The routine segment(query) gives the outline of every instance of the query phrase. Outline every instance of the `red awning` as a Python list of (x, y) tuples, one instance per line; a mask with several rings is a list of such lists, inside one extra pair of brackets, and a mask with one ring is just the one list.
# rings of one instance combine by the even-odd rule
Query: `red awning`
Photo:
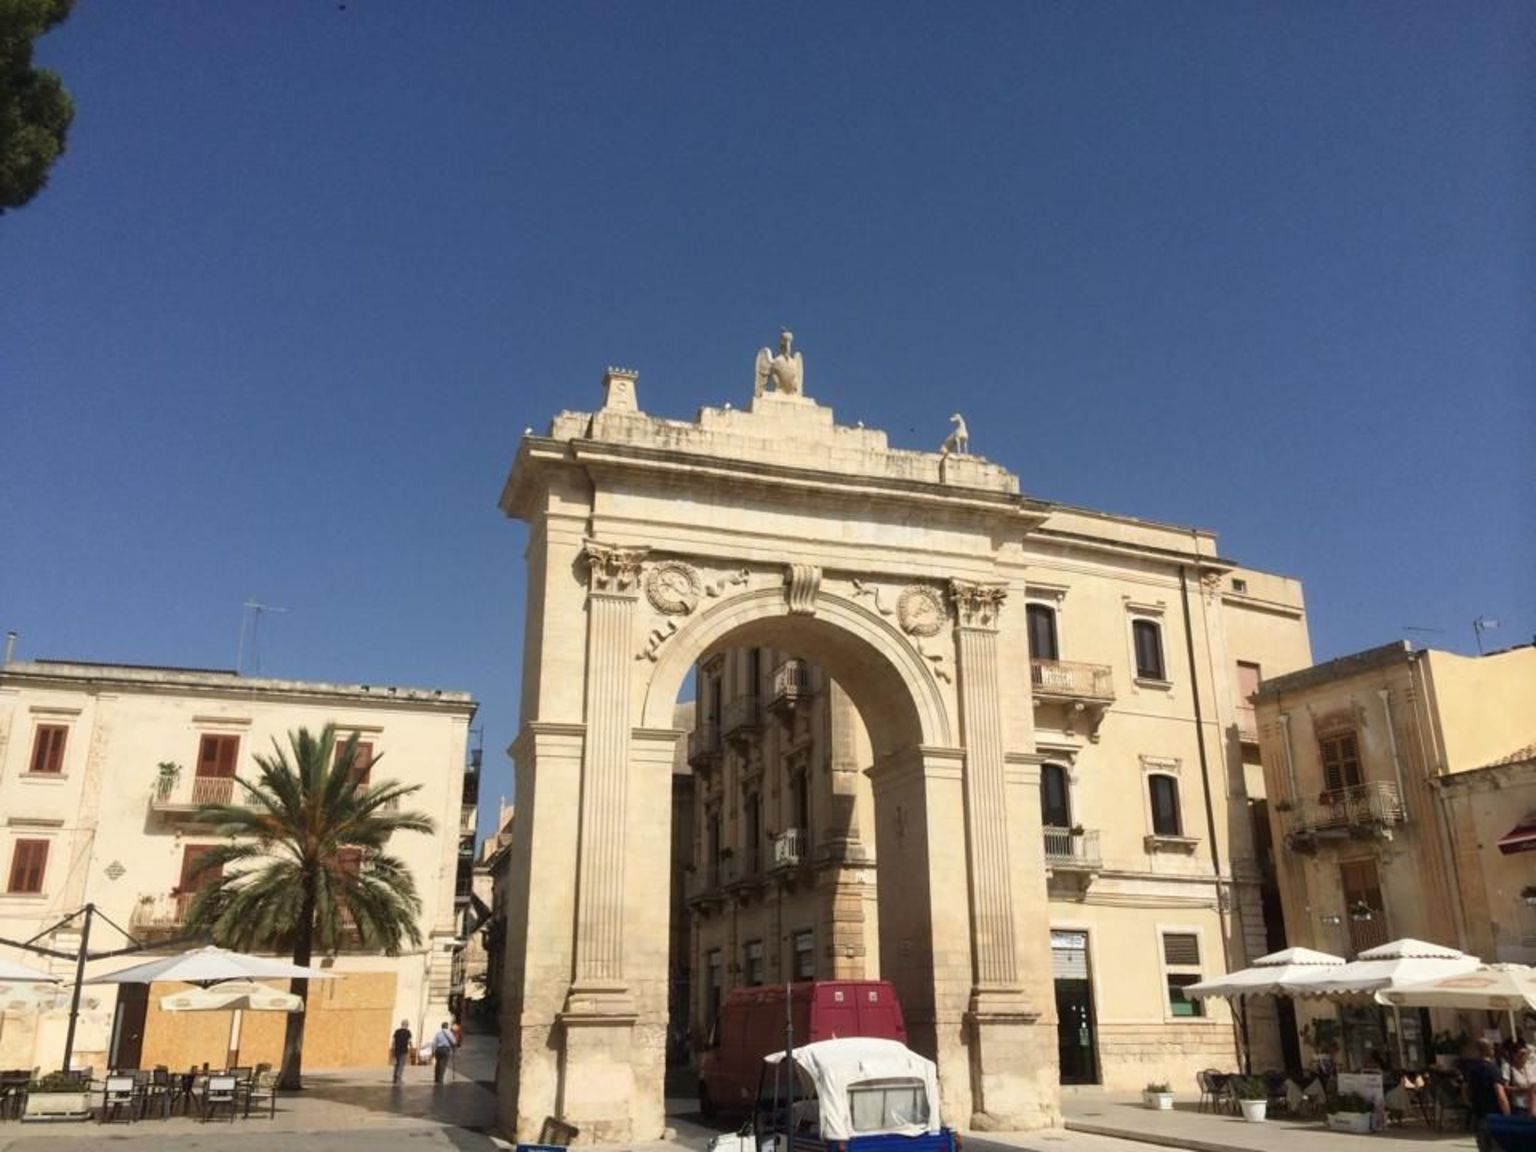
[(1499, 851), (1504, 854), (1513, 854), (1525, 852), (1536, 852), (1536, 822), (1525, 822), (1518, 825), (1498, 841)]

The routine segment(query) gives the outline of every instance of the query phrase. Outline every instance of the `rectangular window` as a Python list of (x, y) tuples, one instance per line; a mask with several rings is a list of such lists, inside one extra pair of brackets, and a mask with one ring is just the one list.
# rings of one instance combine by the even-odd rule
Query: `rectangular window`
[(794, 953), (794, 976), (796, 980), (811, 980), (815, 978), (816, 970), (814, 948), (814, 933), (810, 930), (796, 932), (793, 939)]
[(744, 983), (749, 986), (758, 986), (764, 982), (764, 949), (762, 941), (748, 941), (745, 946)]
[(1320, 739), (1320, 750), (1326, 789), (1331, 792), (1360, 786), (1363, 781), (1356, 737), (1353, 732)]
[(793, 775), (792, 793), (795, 821), (795, 826), (803, 830), (808, 837), (811, 816), (810, 803), (809, 768), (802, 768)]
[(746, 855), (749, 873), (754, 875), (760, 872), (762, 867), (761, 852), (761, 820), (762, 802), (760, 794), (754, 793), (747, 798), (746, 807)]
[(62, 725), (39, 725), (36, 730), (30, 765), (30, 772), (36, 774), (62, 774), (64, 751), (69, 728)]
[(911, 1126), (927, 1126), (929, 1119), (929, 1102), (924, 1084), (918, 1080), (892, 1079), (888, 1080), (868, 1080), (848, 1086), (848, 1101), (853, 1132), (881, 1133)]
[(50, 843), (46, 840), (17, 839), (14, 844), (8, 888), (8, 892), (20, 894), (39, 894), (43, 892), (43, 882)]
[(1199, 939), (1195, 933), (1164, 933), (1162, 938), (1169, 1010), (1169, 1015), (1175, 1017), (1203, 1017), (1203, 1001), (1185, 996), (1184, 989), (1201, 981)]
[(1161, 638), (1161, 627), (1155, 620), (1137, 619), (1132, 622), (1137, 678), (1160, 681), (1167, 681)]
[(1177, 778), (1169, 775), (1153, 774), (1148, 779), (1153, 831), (1156, 836), (1182, 837), (1182, 828)]
[(196, 773), (199, 778), (233, 778), (236, 774), (240, 736), (206, 734), (201, 737)]
[[(370, 781), (373, 758), (373, 746), (371, 742), (358, 741), (355, 746), (355, 750), (351, 764), (351, 774), (362, 787), (366, 787)], [(338, 741), (336, 748), (336, 767), (342, 766), (346, 750), (346, 741)]]
[(1032, 659), (1054, 661), (1059, 660), (1056, 627), (1056, 612), (1048, 606), (1037, 604), (1026, 604), (1027, 634), (1029, 651)]
[(706, 826), (705, 859), (706, 872), (711, 886), (719, 886), (721, 873), (721, 815), (717, 810), (710, 813)]

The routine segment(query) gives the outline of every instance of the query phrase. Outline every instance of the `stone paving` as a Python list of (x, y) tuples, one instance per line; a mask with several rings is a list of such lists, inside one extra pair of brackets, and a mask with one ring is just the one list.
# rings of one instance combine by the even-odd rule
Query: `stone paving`
[[(494, 1075), (495, 1039), (468, 1035), (447, 1085), (435, 1087), (428, 1067), (409, 1068), (405, 1085), (390, 1085), (387, 1071), (377, 1069), (307, 1074), (305, 1092), (281, 1099), (276, 1119), (200, 1122), (194, 1119), (148, 1120), (131, 1125), (0, 1123), (0, 1152), (82, 1152), (116, 1146), (135, 1152), (133, 1145), (155, 1152), (391, 1152), (486, 1151), (511, 1147), (490, 1134), (495, 1122)], [(966, 1135), (964, 1152), (1136, 1152), (1155, 1145), (1205, 1152), (1363, 1152), (1362, 1144), (1381, 1152), (1474, 1152), (1470, 1134), (1436, 1132), (1414, 1124), (1369, 1137), (1327, 1132), (1317, 1121), (1274, 1120), (1252, 1125), (1236, 1117), (1198, 1113), (1193, 1100), (1181, 1101), (1174, 1112), (1155, 1112), (1142, 1107), (1138, 1097), (1072, 1089), (1062, 1099), (1067, 1130)], [(671, 1139), (627, 1146), (635, 1152), (703, 1152), (712, 1136), (725, 1129), (699, 1117), (694, 1100), (668, 1100)]]

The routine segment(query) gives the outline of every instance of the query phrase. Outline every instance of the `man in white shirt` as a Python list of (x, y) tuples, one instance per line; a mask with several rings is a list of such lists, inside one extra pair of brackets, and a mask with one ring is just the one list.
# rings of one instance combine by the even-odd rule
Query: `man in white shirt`
[(434, 1083), (439, 1085), (444, 1083), (448, 1063), (456, 1044), (449, 1022), (443, 1021), (439, 1029), (432, 1039), (432, 1046), (434, 1066)]

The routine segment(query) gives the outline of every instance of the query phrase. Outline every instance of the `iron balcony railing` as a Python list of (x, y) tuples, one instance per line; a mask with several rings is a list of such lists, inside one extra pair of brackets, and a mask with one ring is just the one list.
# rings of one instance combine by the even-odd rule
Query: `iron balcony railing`
[(143, 896), (131, 911), (129, 923), (130, 930), (140, 935), (169, 934), (180, 932), (186, 926), (189, 910), (197, 893), (184, 893)]
[(154, 810), (178, 810), (193, 811), (205, 805), (244, 804), (246, 794), (233, 777), (192, 776), (176, 779), (161, 779), (156, 781), (151, 793), (150, 804)]
[(1115, 700), (1112, 671), (1108, 666), (1062, 661), (1031, 659), (1031, 681), (1034, 692), (1041, 696), (1103, 701)]
[(717, 724), (706, 721), (696, 725), (688, 737), (688, 757), (690, 765), (697, 767), (706, 767), (720, 755), (720, 730)]
[(1351, 953), (1351, 959), (1355, 958), (1359, 953), (1389, 943), (1391, 937), (1385, 914), (1382, 910), (1360, 908), (1351, 910), (1348, 918)]
[(806, 829), (790, 828), (775, 838), (773, 844), (773, 864), (776, 868), (797, 866), (805, 860), (808, 854), (809, 838)]
[(1100, 867), (1101, 861), (1098, 830), (1047, 827), (1043, 829), (1046, 864), (1053, 869), (1066, 870), (1076, 869), (1093, 870)]
[(804, 660), (790, 659), (781, 664), (774, 670), (772, 708), (791, 708), (798, 703), (812, 694), (812, 690), (809, 666)]
[(1288, 834), (1292, 836), (1322, 833), (1349, 833), (1359, 831), (1375, 831), (1403, 823), (1405, 815), (1399, 791), (1394, 783), (1378, 781), (1323, 792), (1315, 801), (1293, 801)]

